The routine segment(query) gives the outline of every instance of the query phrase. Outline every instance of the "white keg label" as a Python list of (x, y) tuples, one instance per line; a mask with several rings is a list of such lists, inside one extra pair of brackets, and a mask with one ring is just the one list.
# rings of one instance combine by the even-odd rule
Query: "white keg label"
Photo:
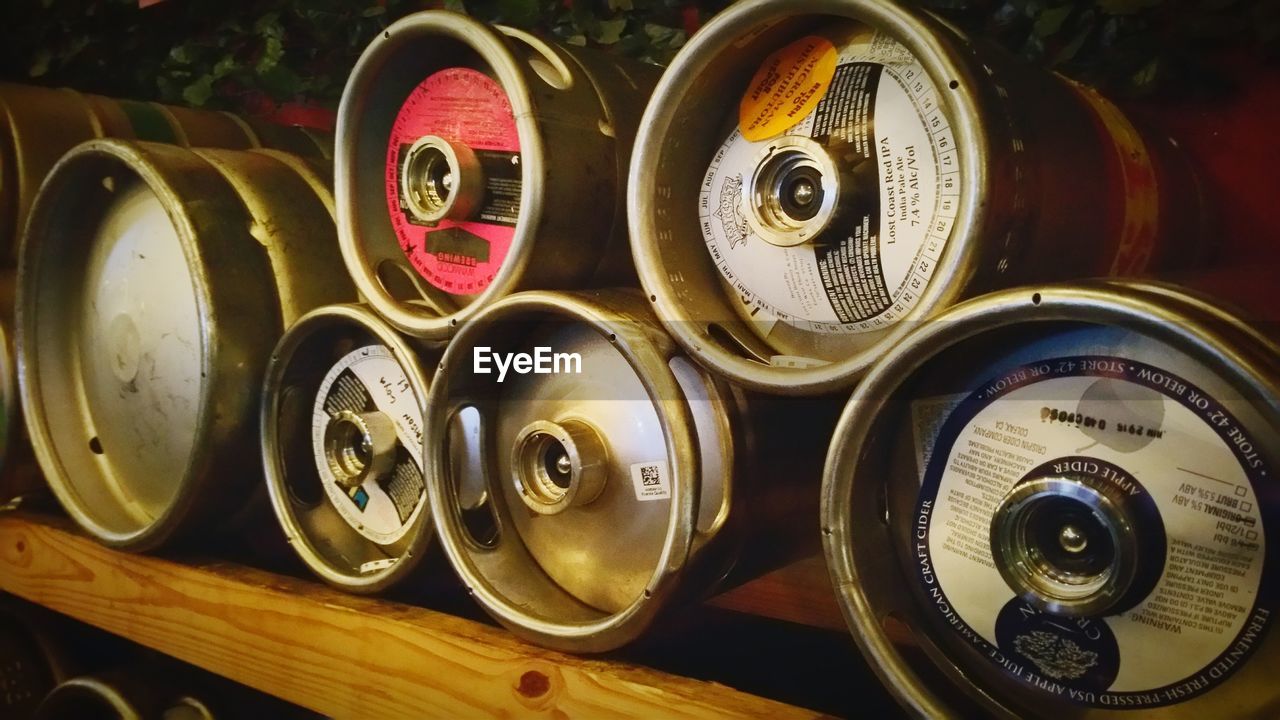
[[(779, 321), (816, 333), (856, 333), (884, 329), (911, 311), (930, 279), (949, 237), (959, 201), (959, 161), (949, 124), (938, 104), (938, 89), (906, 49), (886, 35), (864, 30), (842, 43), (833, 77), (816, 106), (804, 119), (777, 136), (750, 142), (736, 127), (716, 153), (700, 188), (699, 211), (701, 230), (715, 264), (757, 321), (767, 324)], [(774, 245), (760, 236), (747, 214), (754, 213), (749, 198), (753, 175), (780, 140), (795, 136), (811, 140), (829, 154), (842, 176), (842, 207), (823, 233), (798, 245)]]
[[(402, 539), (425, 504), (425, 486), (422, 471), (422, 419), (419, 406), (403, 369), (384, 345), (369, 345), (350, 352), (331, 368), (321, 383), (313, 409), (312, 448), (322, 485), (329, 500), (346, 522), (366, 538), (381, 545), (388, 545)], [(393, 420), (398, 441), (395, 462), (391, 470), (380, 477), (369, 477), (359, 486), (348, 490), (338, 482), (327, 460), (324, 442), (325, 432), (332, 418), (344, 410), (356, 413), (382, 412)]]
[[(1117, 357), (1073, 355), (1023, 366), (992, 380), (957, 404), (939, 430), (931, 453), (917, 449), (928, 461), (915, 521), (913, 557), (925, 603), (960, 637), (978, 647), (996, 666), (1042, 691), (1086, 706), (1118, 708), (1152, 707), (1183, 701), (1220, 683), (1244, 662), (1269, 624), (1275, 582), (1264, 583), (1265, 538), (1264, 508), (1257, 492), (1269, 473), (1254, 441), (1225, 406), (1187, 381), (1152, 366)], [(1041, 472), (1076, 473), (1106, 475), (1138, 508), (1163, 525), (1164, 563), (1151, 578), (1155, 588), (1129, 609), (1098, 619), (1073, 619), (1039, 612), (1015, 596), (995, 566), (989, 535), (996, 504), (1022, 479)]]
[(667, 463), (663, 459), (649, 462), (637, 463), (630, 465), (630, 473), (637, 501), (648, 501), (669, 499), (671, 495), (670, 480), (670, 475)]

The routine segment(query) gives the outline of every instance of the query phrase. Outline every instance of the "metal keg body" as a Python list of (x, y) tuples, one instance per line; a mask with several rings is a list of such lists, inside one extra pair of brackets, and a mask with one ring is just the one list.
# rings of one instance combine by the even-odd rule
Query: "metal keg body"
[[(249, 501), (256, 467), (232, 449), (257, 444), (253, 415), (267, 352), (286, 323), (314, 304), (349, 299), (350, 285), (335, 269), (337, 250), (325, 194), (307, 167), (270, 153), (183, 149), (153, 144), (101, 139), (80, 145), (55, 167), (33, 207), (19, 267), (18, 354), (20, 386), (33, 448), (56, 496), (77, 522), (106, 544), (149, 550), (177, 535), (192, 536), (230, 522)], [(66, 263), (66, 257), (83, 257), (84, 263)]]
[[(891, 4), (840, 0), (795, 3), (756, 0), (735, 5), (712, 20), (677, 56), (646, 111), (629, 180), (628, 200), (633, 254), (642, 283), (668, 328), (692, 357), (753, 390), (785, 394), (815, 394), (849, 387), (875, 359), (921, 320), (966, 297), (1013, 282), (1137, 272), (1158, 265), (1189, 261), (1201, 208), (1188, 172), (1171, 155), (1173, 147), (1142, 134), (1104, 100), (965, 38), (928, 14)], [(1063, 184), (1063, 177), (1096, 177), (1091, 184)], [(706, 108), (727, 108), (728, 118)]]
[[(699, 553), (726, 542), (732, 495), (729, 484), (736, 445), (727, 411), (736, 402), (724, 387), (677, 353), (633, 294), (582, 296), (522, 292), (490, 307), (450, 344), (428, 403), (427, 462), (431, 502), (445, 551), (472, 593), (491, 614), (520, 635), (549, 646), (593, 652), (615, 648), (636, 638), (681, 585), (712, 584), (724, 574), (711, 570), (701, 579), (689, 577)], [(579, 358), (581, 372), (514, 374), (499, 382), (494, 373), (473, 373), (474, 354), (536, 353), (539, 347)], [(487, 485), (489, 527), (483, 537), (468, 528), (456, 484), (479, 478)], [(465, 433), (479, 452), (466, 453)]]
[(525, 287), (564, 288), (619, 281), (631, 271), (625, 248), (621, 188), (641, 105), (657, 73), (650, 68), (625, 66), (613, 59), (543, 41), (515, 29), (488, 26), (452, 12), (428, 11), (405, 17), (372, 42), (355, 68), (340, 109), (337, 169), (339, 216), (345, 260), (363, 295), (400, 330), (435, 341), (447, 340), (456, 325), (488, 302)]
[(30, 207), (44, 178), (60, 157), (80, 142), (105, 137), (151, 141), (183, 146), (237, 149), (276, 148), (308, 157), (332, 157), (332, 141), (320, 133), (243, 119), (233, 114), (161, 105), (157, 103), (122, 100), (80, 93), (66, 88), (51, 89), (0, 82), (0, 246), (16, 260), (18, 242)]
[(293, 548), (312, 571), (335, 586), (353, 592), (378, 592), (399, 584), (416, 569), (432, 544), (433, 526), (426, 503), (422, 464), (423, 405), (431, 375), (418, 350), (364, 306), (342, 305), (317, 309), (290, 328), (275, 350), (264, 381), (262, 415), (264, 467), (273, 508)]
[[(1209, 321), (1176, 293), (1157, 295), (1126, 286), (1092, 287), (1009, 292), (964, 304), (913, 336), (873, 371), (857, 401), (863, 419), (847, 410), (828, 457), (823, 503), (824, 542), (839, 596), (859, 644), (903, 703), (926, 715), (981, 712), (994, 715), (1106, 717), (1139, 707), (1160, 717), (1255, 716), (1276, 699), (1261, 688), (1277, 647), (1267, 628), (1275, 605), (1274, 530), (1278, 515), (1271, 491), (1276, 413), (1249, 388), (1275, 360), (1228, 344), (1217, 320)], [(893, 644), (884, 624), (909, 625), (920, 651)]]

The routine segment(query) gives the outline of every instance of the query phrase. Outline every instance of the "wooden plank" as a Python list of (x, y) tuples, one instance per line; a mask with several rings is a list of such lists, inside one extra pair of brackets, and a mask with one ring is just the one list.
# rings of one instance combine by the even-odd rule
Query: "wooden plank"
[(527, 645), (498, 629), (430, 610), (380, 600), (350, 596), (309, 582), (224, 563), (186, 565), (159, 558), (124, 554), (103, 547), (71, 530), (66, 521), (12, 515), (0, 518), (0, 588), (244, 684), (336, 718), (511, 717), (817, 717), (815, 713), (724, 687), (628, 664), (564, 655)]
[(847, 627), (833, 589), (824, 560), (821, 556), (813, 556), (791, 564), (711, 599), (707, 602), (716, 607), (847, 633)]

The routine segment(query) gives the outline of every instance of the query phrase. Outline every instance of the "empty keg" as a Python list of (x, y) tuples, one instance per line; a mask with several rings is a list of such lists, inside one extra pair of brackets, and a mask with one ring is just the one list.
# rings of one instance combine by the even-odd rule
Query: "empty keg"
[[(909, 335), (869, 372), (836, 429), (824, 476), (822, 519), (826, 557), (849, 627), (864, 653), (906, 707), (922, 716), (1077, 717), (1274, 717), (1280, 702), (1273, 674), (1280, 651), (1271, 616), (1280, 600), (1276, 561), (1280, 501), (1274, 476), (1280, 461), (1280, 357), (1273, 326), (1193, 291), (1147, 282), (1099, 281), (1008, 290), (960, 304)], [(1273, 297), (1273, 274), (1261, 286)]]
[(87, 676), (70, 679), (58, 685), (43, 700), (31, 718), (37, 720), (214, 720), (217, 716), (202, 699), (183, 695), (172, 696), (163, 687), (143, 682), (139, 678), (117, 673), (106, 673), (101, 676)]
[(286, 326), (313, 307), (354, 299), (354, 290), (343, 272), (324, 181), (287, 156), (259, 151), (191, 150), (156, 144), (97, 139), (76, 147), (56, 165), (38, 196), (23, 240), (18, 282), (17, 349), (21, 397), (35, 454), (56, 496), (72, 517), (95, 538), (112, 545), (146, 551), (179, 534), (191, 539), (229, 517), (261, 480), (257, 418), (261, 381), (270, 351)]
[(17, 720), (25, 720), (31, 717), (41, 701), (55, 685), (65, 680), (70, 666), (60, 647), (45, 631), (46, 620), (39, 615), (23, 611), (7, 597), (0, 597), (4, 606), (0, 616), (0, 716)]
[[(12, 507), (36, 498), (47, 499), (47, 486), (36, 463), (26, 434), (18, 391), (16, 359), (12, 325), (6, 321), (0, 321), (0, 507)], [(0, 311), (4, 317), (13, 318), (13, 272), (0, 274)]]
[(434, 536), (422, 470), (423, 408), (438, 353), (425, 354), (364, 305), (337, 305), (314, 310), (291, 327), (278, 344), (267, 369), (262, 401), (263, 462), (273, 509), (292, 547), (311, 570), (335, 586), (355, 592), (376, 592), (400, 583), (419, 566)]
[(660, 612), (762, 573), (815, 548), (816, 474), (835, 412), (815, 401), (747, 396), (688, 360), (669, 338), (638, 293), (614, 290), (585, 293), (522, 292), (483, 309), (450, 341), (429, 393), (425, 426), (425, 464), (431, 508), (442, 548), (472, 595), (497, 621), (534, 643), (575, 652), (601, 652), (632, 642), (656, 622)]
[(336, 184), (343, 255), (360, 292), (380, 314), (405, 333), (437, 341), (447, 340), (455, 326), (488, 302), (520, 289), (556, 289), (615, 284), (634, 276), (627, 250), (623, 188), (636, 126), (658, 69), (592, 51), (543, 40), (516, 29), (487, 25), (451, 11), (426, 11), (401, 19), (372, 41), (356, 65), (341, 102), (337, 134)]
[(850, 387), (868, 366), (922, 319), (966, 297), (1022, 282), (1137, 273), (1195, 261), (1201, 237), (1201, 201), (1194, 177), (1173, 143), (1140, 130), (1102, 96), (1055, 75), (1021, 64), (994, 47), (963, 36), (928, 13), (882, 0), (746, 0), (717, 15), (681, 50), (657, 86), (641, 124), (629, 177), (628, 206), (633, 254), (641, 282), (668, 329), (696, 360), (746, 386), (771, 393), (812, 394)]
[(306, 155), (331, 156), (332, 141), (310, 131), (247, 121), (229, 113), (197, 110), (83, 94), (65, 88), (53, 89), (0, 82), (0, 249), (16, 258), (16, 243), (39, 186), (56, 161), (76, 144), (93, 138), (113, 137), (154, 141), (193, 147), (219, 147), (235, 149), (270, 147)]

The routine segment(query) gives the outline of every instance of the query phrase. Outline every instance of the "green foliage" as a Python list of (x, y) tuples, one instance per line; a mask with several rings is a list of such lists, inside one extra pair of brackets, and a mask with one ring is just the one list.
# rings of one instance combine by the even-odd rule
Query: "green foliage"
[(970, 33), (993, 39), (1020, 56), (1083, 82), (1123, 96), (1180, 95), (1213, 95), (1225, 89), (1225, 81), (1216, 74), (1208, 58), (1223, 51), (1249, 51), (1274, 60), (1280, 47), (1280, 3), (1270, 0), (924, 0), (925, 5), (948, 17)]
[[(349, 71), (366, 44), (396, 18), (429, 7), (449, 7), (487, 21), (504, 23), (646, 61), (665, 64), (687, 40), (687, 33), (730, 2), (726, 0), (173, 0), (140, 11), (135, 0), (0, 0), (0, 76), (15, 80), (76, 87), (88, 91), (204, 107), (242, 108), (247, 99), (262, 93), (280, 103), (304, 99), (336, 106)], [(1203, 57), (1221, 47), (1251, 48), (1274, 54), (1280, 42), (1280, 3), (1273, 0), (918, 0), (973, 33), (989, 37), (1025, 58), (1119, 94), (1147, 95), (1161, 91), (1198, 92), (1214, 83)]]

